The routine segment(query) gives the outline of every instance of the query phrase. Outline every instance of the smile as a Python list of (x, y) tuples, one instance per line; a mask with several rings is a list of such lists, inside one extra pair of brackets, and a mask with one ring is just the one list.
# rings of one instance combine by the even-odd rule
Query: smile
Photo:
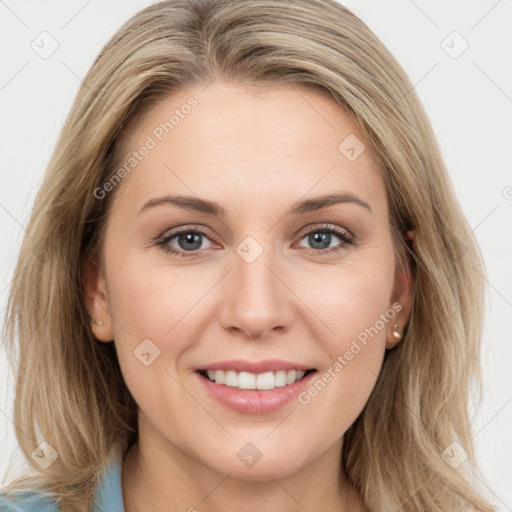
[(278, 387), (285, 387), (303, 379), (307, 373), (310, 373), (315, 370), (280, 370), (273, 372), (270, 371), (257, 374), (245, 371), (237, 372), (233, 370), (200, 370), (199, 373), (216, 384), (237, 388), (243, 390), (271, 390)]

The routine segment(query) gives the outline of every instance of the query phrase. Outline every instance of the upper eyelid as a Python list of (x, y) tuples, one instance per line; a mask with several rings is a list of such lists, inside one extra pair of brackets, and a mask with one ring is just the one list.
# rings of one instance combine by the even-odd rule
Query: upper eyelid
[(331, 223), (320, 223), (318, 226), (314, 223), (300, 229), (296, 232), (296, 236), (300, 234), (306, 234), (312, 231), (332, 230), (336, 233), (338, 231), (342, 231), (347, 234), (351, 238), (355, 238), (351, 231), (344, 227), (335, 225)]
[(209, 238), (216, 239), (209, 234), (208, 233), (208, 228), (198, 227), (191, 225), (189, 226), (185, 226), (177, 227), (165, 232), (158, 238), (161, 239), (171, 239), (178, 235), (182, 233), (193, 232), (197, 232)]

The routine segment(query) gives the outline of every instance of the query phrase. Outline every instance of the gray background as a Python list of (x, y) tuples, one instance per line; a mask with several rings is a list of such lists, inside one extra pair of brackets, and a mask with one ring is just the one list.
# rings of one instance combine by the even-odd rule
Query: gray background
[[(474, 439), (485, 480), (481, 485), (500, 511), (512, 511), (511, 472), (512, 442), (509, 434), (512, 423), (512, 344), (508, 320), (512, 312), (511, 228), (512, 208), (512, 156), (511, 152), (512, 80), (512, 0), (449, 1), (405, 0), (351, 0), (343, 3), (361, 17), (394, 54), (407, 72), (430, 117), (462, 207), (482, 247), (488, 271), (487, 306), (482, 352), (485, 394), (478, 410), (473, 407)], [(0, 226), (2, 237), (0, 245), (0, 314), (4, 311), (7, 294), (20, 244), (35, 195), (60, 129), (81, 81), (102, 46), (121, 24), (151, 1), (120, 0), (24, 1), (0, 0), (0, 46), (2, 50), (0, 70)], [(10, 461), (19, 470), (25, 467), (15, 441), (12, 419), (12, 377), (8, 372), (5, 354), (0, 350), (0, 440), (4, 456), (0, 461), (2, 475)], [(52, 49), (52, 45), (59, 45), (50, 56), (37, 54)]]

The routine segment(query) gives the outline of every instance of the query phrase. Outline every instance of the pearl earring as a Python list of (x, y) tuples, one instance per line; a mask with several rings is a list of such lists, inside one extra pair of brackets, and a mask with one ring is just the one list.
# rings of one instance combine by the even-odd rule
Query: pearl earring
[(100, 321), (95, 324), (100, 328), (103, 326), (103, 322)]
[(397, 325), (396, 323), (393, 327), (392, 333), (395, 340), (400, 341), (402, 338), (402, 336), (398, 329), (399, 329), (398, 323)]

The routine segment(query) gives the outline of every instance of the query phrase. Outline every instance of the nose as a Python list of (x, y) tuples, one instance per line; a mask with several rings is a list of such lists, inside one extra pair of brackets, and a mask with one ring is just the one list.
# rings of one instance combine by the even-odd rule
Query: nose
[(226, 285), (225, 296), (219, 316), (221, 325), (225, 329), (234, 333), (242, 333), (248, 339), (267, 339), (274, 334), (283, 333), (290, 329), (294, 317), (293, 306), (293, 293), (287, 286), (285, 273), (273, 263), (272, 258), (267, 256), (270, 251), (265, 250), (255, 261), (249, 263), (237, 255), (234, 256), (234, 268), (229, 274)]

